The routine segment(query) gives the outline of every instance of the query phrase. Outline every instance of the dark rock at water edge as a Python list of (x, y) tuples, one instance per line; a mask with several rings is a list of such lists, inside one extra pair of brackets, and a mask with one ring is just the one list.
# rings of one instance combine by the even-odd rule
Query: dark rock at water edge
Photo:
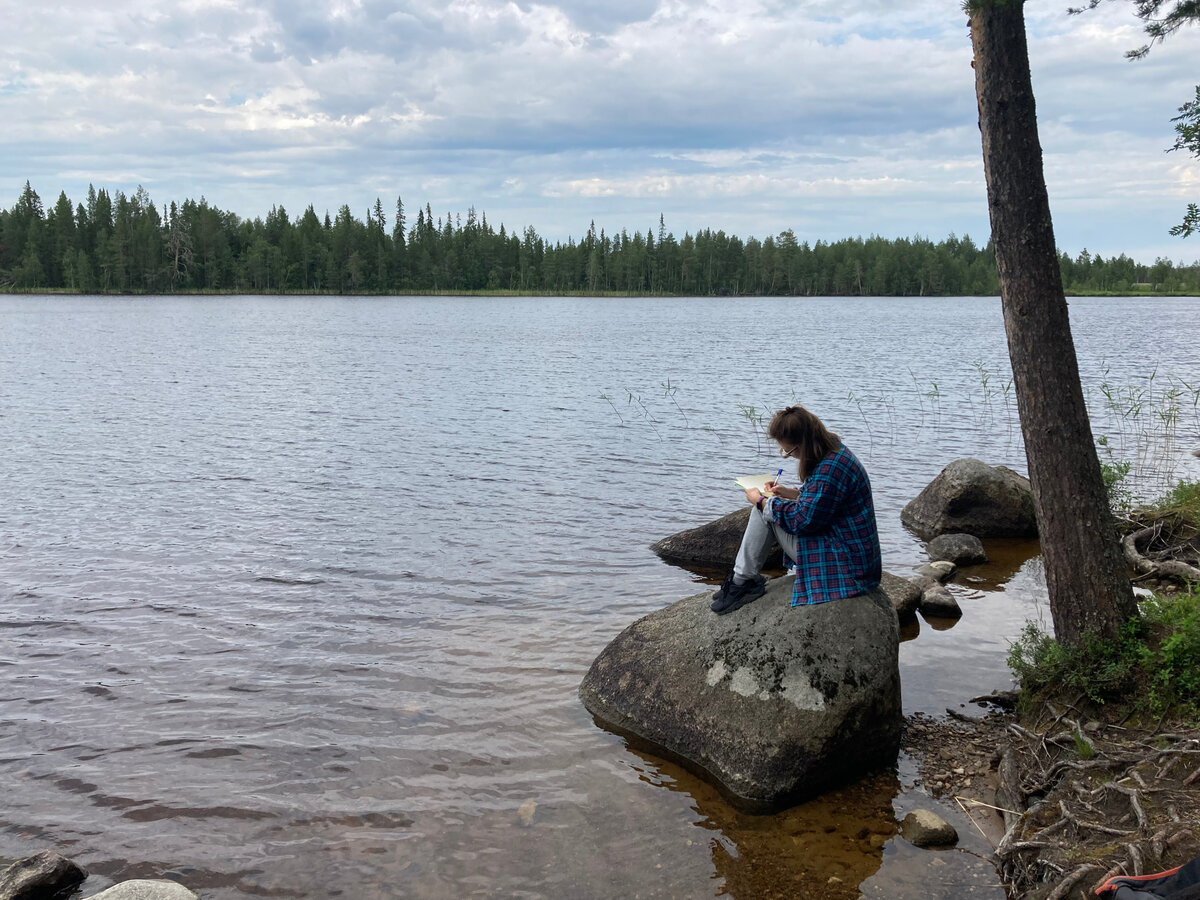
[[(751, 507), (747, 505), (710, 523), (680, 532), (651, 544), (651, 550), (666, 561), (675, 564), (687, 566), (698, 566), (724, 570), (732, 568), (749, 516)], [(783, 552), (776, 547), (766, 561), (765, 568), (778, 569), (783, 567)]]
[[(944, 583), (945, 578), (940, 579), (935, 575), (918, 574), (911, 581), (920, 594), (920, 598), (918, 606), (922, 614), (928, 618), (959, 619), (962, 615), (962, 611), (956, 599)], [(951, 563), (939, 563), (950, 567), (947, 573), (952, 574), (954, 570)], [(943, 570), (933, 570), (938, 572)]]
[(901, 518), (904, 525), (926, 540), (945, 533), (968, 533), (982, 538), (1001, 537), (1033, 537), (1038, 533), (1031, 485), (1027, 478), (1005, 467), (992, 467), (977, 459), (968, 458), (952, 462), (912, 501), (902, 509)]
[(918, 609), (922, 594), (922, 589), (909, 579), (903, 578), (883, 571), (880, 588), (889, 600), (893, 608), (901, 620), (906, 620), (914, 617)]
[(911, 580), (913, 584), (920, 594), (918, 607), (924, 616), (934, 618), (957, 619), (962, 617), (962, 611), (955, 597), (945, 585), (935, 577), (919, 574)]
[(926, 617), (950, 619), (957, 619), (963, 616), (962, 610), (953, 594), (944, 585), (937, 585), (928, 589), (923, 593), (920, 604), (921, 613)]
[(964, 533), (946, 533), (933, 538), (927, 545), (927, 553), (932, 561), (949, 561), (958, 566), (967, 566), (988, 563), (988, 558), (979, 537)]
[(935, 588), (941, 587), (943, 583), (935, 577), (919, 573), (911, 579), (911, 582), (922, 595), (928, 591)]
[(639, 619), (616, 637), (594, 662), (580, 686), (580, 699), (597, 720), (643, 747), (674, 760), (715, 782), (737, 806), (757, 813), (780, 809), (896, 761), (902, 721), (898, 659), (899, 629), (896, 613), (882, 591), (814, 606), (790, 607), (793, 579), (784, 577), (770, 581), (764, 597), (728, 615), (718, 616), (710, 611), (711, 592), (694, 595)]
[(44, 851), (37, 854), (18, 860), (0, 872), (0, 900), (50, 900), (83, 881), (87, 876), (86, 870), (54, 851)]
[[(74, 898), (79, 885), (86, 880), (88, 872), (77, 864), (53, 851), (45, 851), (19, 860), (0, 872), (0, 900), (59, 900), (69, 895)], [(200, 900), (196, 894), (172, 880), (142, 880), (125, 881), (89, 896), (85, 900)]]

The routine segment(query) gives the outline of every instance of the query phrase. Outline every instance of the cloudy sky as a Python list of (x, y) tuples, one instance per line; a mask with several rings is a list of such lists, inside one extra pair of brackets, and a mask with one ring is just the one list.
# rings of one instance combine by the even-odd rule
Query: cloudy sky
[[(534, 2), (497, 0), (39, 0), (0, 0), (7, 49), (0, 61), (0, 206), (12, 206), (27, 178), (49, 207), (62, 189), (77, 203), (90, 183), (129, 193), (142, 184), (158, 204), (198, 197), (251, 218), (281, 203), (294, 218), (311, 202), (321, 214), (347, 203), (361, 217), (378, 196), (389, 211), (400, 194), (410, 210), (429, 202), (436, 213), (483, 210), (491, 223), (559, 239), (583, 235), (590, 221), (609, 231), (657, 229), (660, 213), (676, 236), (705, 227), (761, 238), (791, 227), (801, 240), (970, 234), (982, 243), (988, 230), (969, 38), (960, 0), (626, 0)], [(1084, 16), (1067, 16), (1068, 0), (1030, 0), (1026, 7), (1041, 133), (1058, 243), (1065, 250), (1190, 262), (1200, 257), (1200, 240), (1169, 237), (1187, 202), (1200, 200), (1200, 161), (1165, 151), (1175, 139), (1170, 119), (1195, 92), (1200, 29), (1184, 30), (1139, 63), (1122, 57), (1144, 41), (1130, 2), (1115, 0)]]

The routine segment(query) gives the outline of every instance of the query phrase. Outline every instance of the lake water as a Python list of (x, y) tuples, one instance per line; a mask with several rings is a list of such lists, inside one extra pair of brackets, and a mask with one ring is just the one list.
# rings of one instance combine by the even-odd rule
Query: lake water
[[(700, 576), (661, 562), (646, 549), (653, 540), (728, 513), (743, 501), (731, 477), (774, 467), (754, 418), (796, 400), (817, 411), (863, 460), (873, 478), (886, 570), (906, 575), (923, 561), (922, 544), (899, 525), (900, 509), (952, 459), (970, 455), (1024, 470), (998, 299), (65, 298), (0, 296), (0, 775), (0, 858), (56, 849), (90, 868), (89, 890), (134, 877), (175, 877), (208, 898), (713, 897), (1001, 897), (980, 835), (924, 793), (906, 756), (893, 771), (778, 816), (750, 817), (731, 810), (710, 787), (597, 727), (576, 698), (577, 685), (596, 654), (630, 621), (708, 586)], [(1097, 428), (1140, 462), (1134, 473), (1200, 477), (1200, 421), (1188, 382), (1200, 374), (1200, 300), (1073, 300), (1072, 323)], [(968, 698), (1009, 684), (1003, 656), (1026, 618), (1049, 618), (1035, 547), (994, 544), (994, 561), (955, 589), (966, 615), (955, 627), (910, 629), (900, 651), (906, 711), (975, 710)], [(930, 856), (895, 836), (896, 820), (918, 805), (938, 808), (959, 827), (961, 847)], [(1121, 406), (1124, 389), (1145, 403), (1136, 413)], [(785, 327), (794, 341), (769, 340)]]

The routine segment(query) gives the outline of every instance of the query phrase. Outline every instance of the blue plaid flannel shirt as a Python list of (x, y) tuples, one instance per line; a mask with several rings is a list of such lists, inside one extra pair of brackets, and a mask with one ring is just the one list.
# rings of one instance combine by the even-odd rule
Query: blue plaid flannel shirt
[(853, 453), (843, 445), (818, 463), (800, 489), (799, 498), (794, 501), (773, 498), (764, 503), (763, 515), (797, 537), (798, 546), (797, 573), (791, 606), (818, 604), (865, 593), (877, 587), (881, 579), (881, 554), (871, 490), (867, 473)]

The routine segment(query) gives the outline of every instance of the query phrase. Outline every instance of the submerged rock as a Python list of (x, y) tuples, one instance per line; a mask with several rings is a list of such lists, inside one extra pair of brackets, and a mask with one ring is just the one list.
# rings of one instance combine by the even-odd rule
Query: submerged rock
[(48, 850), (16, 861), (0, 872), (0, 900), (36, 900), (55, 897), (83, 881), (87, 876), (86, 870), (56, 852)]
[(939, 816), (929, 810), (915, 810), (907, 815), (901, 823), (901, 834), (908, 841), (918, 847), (949, 846), (956, 843), (959, 837), (955, 828)]
[(613, 640), (594, 662), (579, 688), (582, 702), (598, 721), (653, 752), (675, 760), (715, 782), (735, 804), (756, 813), (780, 809), (895, 761), (900, 739), (901, 717), (897, 616), (883, 591), (812, 606), (790, 607), (793, 578), (772, 579), (763, 597), (729, 615), (717, 616), (709, 608), (711, 592), (694, 595), (637, 620)]
[(523, 802), (518, 809), (518, 821), (521, 826), (527, 828), (533, 825), (537, 809), (537, 801), (531, 798)]
[(967, 458), (952, 462), (912, 501), (901, 510), (902, 523), (926, 540), (945, 533), (966, 533), (982, 537), (1032, 537), (1038, 534), (1032, 489), (1028, 479), (1005, 467), (992, 467), (977, 459)]

